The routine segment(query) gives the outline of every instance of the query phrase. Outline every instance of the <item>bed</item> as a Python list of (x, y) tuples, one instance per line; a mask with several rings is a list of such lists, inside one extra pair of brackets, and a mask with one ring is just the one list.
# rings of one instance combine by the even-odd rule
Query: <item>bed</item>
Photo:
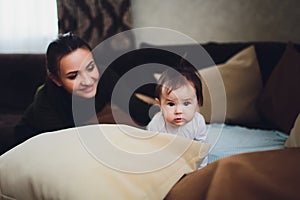
[[(0, 159), (0, 189), (1, 199), (124, 199), (242, 199), (299, 199), (298, 187), (300, 183), (300, 174), (299, 170), (300, 162), (300, 148), (284, 148), (288, 136), (280, 132), (272, 131), (253, 130), (244, 127), (221, 124), (211, 124), (208, 128), (210, 136), (208, 144), (188, 140), (174, 135), (153, 133), (127, 125), (103, 124), (69, 129), (41, 134), (30, 139), (2, 155)], [(209, 164), (203, 168), (198, 169), (199, 165), (206, 155), (208, 155)], [(124, 155), (124, 151), (130, 153)]]
[(208, 163), (211, 163), (222, 158), (237, 154), (252, 152), (265, 151), (270, 150), (285, 149), (284, 144), (288, 137), (288, 135), (278, 131), (274, 130), (270, 130), (252, 129), (240, 126), (236, 126), (223, 124), (209, 124), (208, 127), (208, 143), (212, 145), (208, 154)]

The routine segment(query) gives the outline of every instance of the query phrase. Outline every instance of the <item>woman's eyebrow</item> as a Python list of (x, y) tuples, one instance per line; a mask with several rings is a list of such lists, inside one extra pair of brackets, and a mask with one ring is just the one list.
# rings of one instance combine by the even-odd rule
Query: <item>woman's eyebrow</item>
[[(79, 72), (81, 70), (73, 70), (75, 71), (71, 71), (67, 73), (66, 72), (66, 76), (75, 74)], [(94, 62), (94, 60), (92, 60), (84, 67), (87, 67), (93, 64)]]
[(67, 73), (66, 72), (66, 76), (76, 74), (78, 73), (78, 70), (74, 70), (76, 71), (71, 71)]

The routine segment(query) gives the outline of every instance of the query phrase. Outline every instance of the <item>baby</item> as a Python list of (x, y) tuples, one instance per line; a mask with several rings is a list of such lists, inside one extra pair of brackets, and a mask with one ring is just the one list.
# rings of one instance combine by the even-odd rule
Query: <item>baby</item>
[[(198, 107), (203, 105), (202, 86), (199, 73), (194, 67), (181, 67), (179, 68), (169, 69), (163, 72), (160, 78), (159, 78), (155, 93), (156, 93), (156, 100), (160, 108), (160, 112), (156, 113), (150, 122), (147, 126), (147, 130), (161, 132), (176, 134), (190, 139), (205, 142), (207, 137), (206, 124), (203, 116), (198, 112)], [(200, 166), (206, 166), (206, 158)]]

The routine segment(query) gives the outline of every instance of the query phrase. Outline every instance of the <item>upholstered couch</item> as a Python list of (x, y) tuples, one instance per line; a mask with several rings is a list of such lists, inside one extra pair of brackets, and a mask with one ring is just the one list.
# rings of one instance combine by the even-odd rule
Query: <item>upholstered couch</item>
[[(25, 109), (33, 99), (36, 88), (43, 83), (46, 74), (45, 65), (45, 54), (1, 54), (0, 59), (1, 72), (0, 77), (2, 94), (0, 100), (0, 153), (3, 153), (15, 145), (13, 130), (14, 126), (20, 118)], [(278, 63), (286, 49), (287, 43), (281, 42), (251, 42), (229, 43), (218, 43), (210, 42), (202, 45), (216, 64), (220, 64), (224, 63), (237, 53), (249, 46), (254, 45), (261, 76), (262, 86), (266, 86), (268, 80), (273, 70)], [(156, 49), (157, 47), (142, 43), (141, 50), (127, 53), (113, 62), (109, 68), (113, 70), (117, 75), (121, 76), (129, 70), (139, 65), (147, 63), (159, 63), (171, 66), (177, 64), (180, 58), (160, 49)], [(150, 121), (149, 110), (152, 105), (146, 103), (132, 95), (129, 106), (129, 112), (131, 116), (138, 125), (144, 126)], [(280, 129), (280, 127), (266, 119), (269, 117), (265, 116), (254, 123), (243, 122), (232, 120), (227, 120), (226, 123), (244, 125), (251, 127), (268, 128)], [(135, 91), (153, 97), (154, 85), (149, 84), (139, 88)], [(180, 48), (183, 52), (186, 49), (194, 48), (193, 45), (182, 45), (175, 47), (169, 47), (170, 51), (173, 48)], [(106, 80), (112, 89), (117, 80)], [(293, 124), (296, 114), (292, 114), (291, 118), (292, 120), (289, 125)], [(293, 46), (299, 51), (300, 47), (297, 43)], [(206, 119), (208, 123), (212, 122), (208, 114)], [(115, 102), (122, 108), (122, 102)], [(297, 112), (299, 107), (293, 109)], [(287, 116), (287, 113), (282, 114)], [(258, 91), (260, 94), (262, 91)], [(294, 101), (293, 99), (288, 99)]]
[(1, 70), (0, 79), (1, 90), (0, 107), (0, 155), (15, 145), (15, 141), (13, 133), (13, 128), (20, 118), (26, 107), (32, 102), (35, 91), (38, 86), (42, 84), (45, 78), (46, 71), (45, 64), (45, 54), (0, 54), (0, 66)]
[[(95, 125), (43, 134), (26, 141), (18, 147), (0, 156), (0, 177), (1, 181), (0, 194), (3, 198), (14, 198), (37, 199), (41, 198), (58, 199), (106, 198), (159, 199), (299, 199), (300, 135), (299, 81), (300, 67), (300, 44), (272, 42), (247, 42), (242, 43), (208, 43), (202, 45), (215, 62), (210, 66), (212, 62), (204, 63), (199, 71), (203, 79), (204, 105), (199, 110), (204, 116), (208, 125), (208, 141), (211, 147), (199, 142), (191, 141), (168, 134), (155, 134), (124, 125)], [(21, 55), (2, 55), (0, 62), (5, 73), (1, 73), (2, 88), (1, 105), (1, 152), (6, 151), (14, 146), (13, 127), (26, 107), (32, 100), (35, 90), (43, 81), (45, 77), (44, 55)], [(142, 49), (128, 53), (115, 60), (109, 68), (120, 77), (136, 66), (148, 63), (158, 63), (172, 67), (182, 61), (180, 57), (171, 53), (173, 48), (184, 50), (197, 47), (192, 45), (172, 46), (168, 47), (169, 51), (161, 50), (165, 48), (143, 44)], [(130, 91), (131, 83), (119, 85), (124, 93), (131, 91), (129, 106), (122, 104), (122, 98), (111, 98), (118, 107), (129, 113), (138, 126), (145, 126), (150, 120), (149, 112), (153, 105), (144, 98), (139, 98), (138, 93), (153, 99), (155, 84), (149, 84)], [(222, 79), (222, 88), (210, 89), (217, 71)], [(112, 91), (118, 79), (104, 78), (102, 87), (109, 86)], [(129, 157), (122, 151), (120, 156), (119, 148), (108, 149), (112, 143), (133, 153), (134, 157)], [(198, 171), (197, 167), (206, 154), (210, 163)], [(133, 82), (148, 76), (155, 82), (154, 72), (160, 74), (159, 70), (150, 70), (152, 74), (137, 77)], [(175, 158), (166, 165), (153, 168), (158, 162)], [(225, 112), (212, 109), (221, 105), (226, 108)], [(164, 141), (168, 144), (178, 144), (159, 149)], [(110, 115), (109, 110), (105, 110), (100, 116)], [(108, 78), (111, 71), (106, 71), (103, 76)], [(251, 148), (255, 143), (260, 145), (259, 149)], [(189, 148), (179, 151), (178, 150), (187, 144)], [(150, 154), (140, 154), (146, 150), (150, 150)], [(135, 160), (136, 155), (142, 155), (140, 160)], [(151, 136), (146, 141), (144, 136)], [(153, 153), (155, 157), (147, 157)], [(225, 96), (219, 94), (225, 91)], [(209, 140), (214, 137), (218, 140)], [(228, 150), (234, 151), (227, 154)], [(110, 142), (106, 142), (108, 137)]]

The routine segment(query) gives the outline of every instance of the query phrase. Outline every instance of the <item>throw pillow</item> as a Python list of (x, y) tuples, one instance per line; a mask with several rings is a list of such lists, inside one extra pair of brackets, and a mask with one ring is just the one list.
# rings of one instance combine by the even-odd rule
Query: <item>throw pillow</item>
[(92, 125), (46, 133), (37, 136), (30, 139), (11, 150), (0, 156), (0, 199), (62, 199), (66, 200), (99, 199), (163, 199), (174, 184), (185, 174), (196, 170), (200, 163), (207, 154), (209, 148), (208, 144), (185, 139), (176, 135), (155, 133), (124, 125)]
[(239, 52), (231, 58), (226, 63), (199, 70), (202, 78), (203, 86), (203, 92), (204, 100), (203, 105), (200, 110), (207, 122), (225, 122), (229, 124), (252, 125), (258, 123), (260, 119), (256, 110), (255, 106), (258, 96), (262, 89), (262, 81), (258, 62), (256, 56), (255, 47), (252, 45)]
[(300, 147), (300, 113), (299, 113), (297, 118), (292, 129), (290, 134), (286, 142), (285, 143), (285, 147), (289, 148), (294, 147)]
[(288, 43), (285, 51), (282, 57), (274, 69), (269, 78), (264, 89), (258, 100), (257, 105), (258, 111), (262, 118), (268, 122), (275, 128), (288, 134), (289, 134), (291, 129), (300, 110), (300, 93), (299, 89), (300, 81), (300, 55), (294, 47), (292, 43)]

